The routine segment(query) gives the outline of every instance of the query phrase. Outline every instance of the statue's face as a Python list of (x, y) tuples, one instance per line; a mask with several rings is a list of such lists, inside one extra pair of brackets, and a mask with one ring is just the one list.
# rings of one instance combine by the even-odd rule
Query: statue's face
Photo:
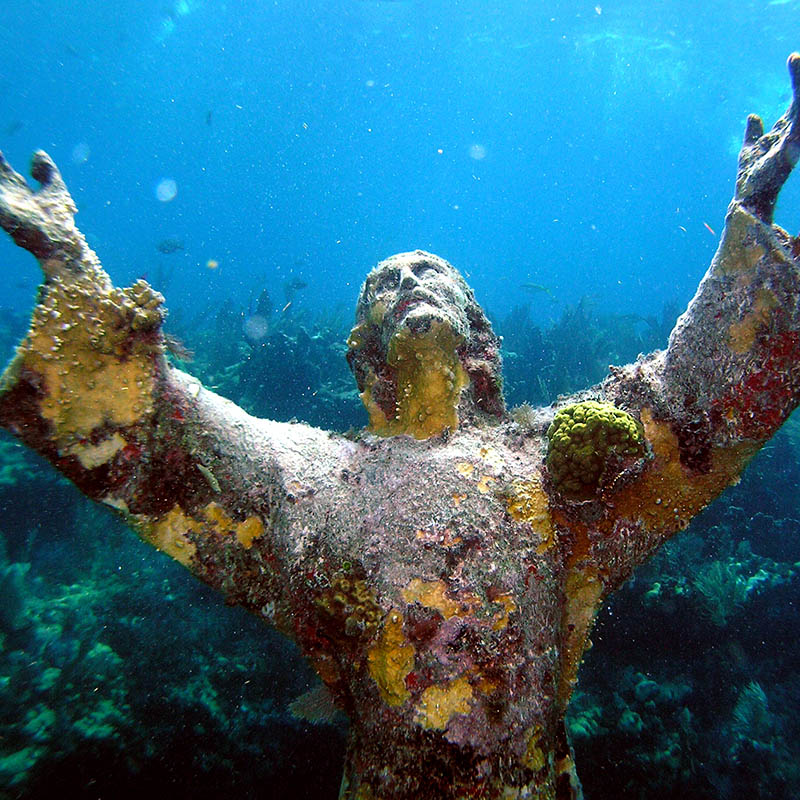
[(445, 322), (456, 330), (463, 331), (465, 323), (464, 312), (467, 302), (463, 279), (447, 262), (430, 254), (416, 251), (395, 256), (381, 263), (368, 277), (365, 288), (364, 299), (381, 317), (385, 341), (406, 327), (413, 333), (421, 333), (429, 329), (432, 321)]
[(486, 413), (499, 418), (505, 412), (501, 393), (499, 343), (467, 284), (458, 272), (443, 259), (421, 250), (396, 255), (380, 263), (368, 276), (362, 288), (356, 313), (356, 323), (348, 339), (348, 361), (355, 375), (361, 396), (370, 416), (370, 430), (382, 436), (410, 434), (418, 438), (427, 438), (458, 426), (460, 413)]

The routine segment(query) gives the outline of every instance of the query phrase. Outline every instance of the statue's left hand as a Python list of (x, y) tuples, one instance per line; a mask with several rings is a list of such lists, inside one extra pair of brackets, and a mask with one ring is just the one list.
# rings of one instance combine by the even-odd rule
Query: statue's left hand
[(739, 156), (735, 198), (765, 223), (771, 224), (778, 195), (783, 185), (800, 157), (800, 53), (792, 53), (787, 64), (791, 76), (793, 95), (792, 103), (786, 113), (778, 120), (770, 131), (765, 134), (761, 118), (753, 113), (748, 117), (744, 140)]

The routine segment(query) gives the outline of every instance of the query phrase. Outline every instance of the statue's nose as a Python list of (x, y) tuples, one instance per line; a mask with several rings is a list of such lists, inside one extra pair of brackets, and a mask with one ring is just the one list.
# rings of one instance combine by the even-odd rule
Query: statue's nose
[(399, 287), (402, 289), (410, 289), (418, 284), (418, 279), (411, 269), (406, 266), (403, 266), (400, 271), (400, 276)]

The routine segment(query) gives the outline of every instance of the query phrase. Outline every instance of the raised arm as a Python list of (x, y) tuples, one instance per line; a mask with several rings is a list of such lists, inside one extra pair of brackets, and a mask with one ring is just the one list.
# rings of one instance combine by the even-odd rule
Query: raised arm
[(73, 221), (75, 206), (54, 163), (41, 151), (34, 156), (32, 174), (42, 185), (36, 192), (0, 157), (0, 223), (19, 245), (33, 253), (45, 273), (28, 333), (0, 380), (0, 423), (45, 457), (88, 496), (123, 513), (140, 535), (225, 593), (229, 600), (269, 614), (281, 628), (288, 614), (283, 593), (289, 574), (300, 565), (290, 560), (286, 540), (288, 510), (301, 504), (296, 496), (321, 491), (324, 477), (315, 465), (335, 461), (346, 444), (310, 427), (256, 420), (230, 402), (204, 389), (196, 379), (171, 367), (165, 358), (162, 332), (163, 298), (141, 280), (128, 289), (115, 289)]
[[(800, 153), (800, 54), (793, 54), (788, 61), (794, 100), (786, 113), (766, 135), (759, 117), (750, 116), (739, 158), (735, 195), (729, 207), (719, 247), (691, 303), (674, 328), (666, 351), (657, 352), (623, 368), (613, 368), (598, 398), (630, 413), (628, 432), (621, 432), (627, 446), (590, 495), (581, 497), (594, 511), (562, 494), (563, 513), (577, 534), (574, 559), (593, 565), (604, 578), (605, 593), (621, 583), (655, 548), (687, 523), (729, 484), (734, 483), (751, 457), (773, 435), (800, 400), (800, 242), (772, 222), (776, 200)], [(566, 437), (550, 441), (551, 449)]]

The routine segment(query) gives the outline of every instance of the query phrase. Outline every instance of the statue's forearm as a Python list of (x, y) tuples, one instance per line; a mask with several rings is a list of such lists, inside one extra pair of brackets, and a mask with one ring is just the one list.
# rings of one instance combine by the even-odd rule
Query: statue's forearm
[[(215, 406), (216, 436), (198, 429), (197, 419), (204, 404), (211, 406), (213, 395), (201, 389), (199, 382), (170, 368), (161, 350), (161, 299), (144, 282), (122, 291), (80, 273), (51, 276), (42, 287), (28, 333), (0, 381), (0, 423), (49, 460), (91, 498), (106, 503), (143, 522), (154, 520), (177, 506), (189, 510), (208, 504), (221, 490), (212, 453), (220, 450), (219, 442), (240, 432), (229, 418), (242, 413), (231, 404)], [(163, 539), (159, 544), (179, 560), (187, 560)]]
[[(271, 534), (286, 497), (284, 475), (304, 469), (293, 462), (292, 443), (310, 436), (324, 442), (323, 435), (301, 426), (284, 426), (254, 419), (232, 403), (204, 389), (197, 380), (171, 367), (165, 359), (161, 326), (164, 317), (163, 298), (142, 281), (127, 289), (115, 289), (73, 222), (74, 205), (54, 165), (42, 154), (36, 155), (33, 172), (43, 185), (36, 193), (0, 158), (0, 223), (19, 244), (37, 256), (45, 275), (28, 333), (0, 380), (0, 424), (50, 461), (86, 495), (123, 513), (141, 536), (226, 593), (230, 600), (258, 608), (268, 606), (281, 625), (281, 586), (265, 576), (264, 562), (281, 556)], [(258, 597), (246, 588), (252, 583), (239, 578), (249, 572), (260, 576)]]
[(777, 197), (800, 156), (800, 54), (795, 53), (787, 60), (794, 94), (791, 106), (767, 134), (759, 117), (750, 115), (739, 157), (735, 195), (727, 213), (724, 233), (710, 267), (686, 313), (678, 321), (663, 359), (651, 365), (650, 377), (654, 379), (655, 414), (669, 421), (680, 442), (682, 465), (708, 473), (710, 448), (732, 447), (748, 442), (758, 446), (771, 436), (800, 400), (800, 371), (797, 366), (800, 349), (800, 242), (772, 223)]
[(672, 334), (663, 366), (664, 406), (671, 409), (680, 424), (694, 426), (697, 452), (692, 456), (702, 467), (701, 438), (707, 439), (707, 446), (731, 446), (744, 440), (759, 444), (770, 438), (800, 400), (800, 246), (779, 227), (765, 223), (736, 199), (729, 208), (724, 234), (712, 264), (687, 312), (681, 317)]
[(673, 330), (666, 352), (616, 372), (606, 384), (610, 393), (644, 409), (668, 424), (674, 435), (680, 462), (688, 471), (706, 475), (716, 469), (713, 452), (742, 450), (739, 469), (756, 448), (773, 434), (800, 400), (800, 310), (800, 242), (772, 222), (777, 197), (800, 155), (800, 54), (792, 54), (788, 63), (794, 94), (792, 105), (767, 134), (758, 116), (750, 116), (739, 158), (735, 195), (728, 211), (720, 245), (692, 302)]
[(605, 565), (607, 589), (617, 585), (666, 538), (684, 527), (704, 507), (737, 478), (751, 457), (775, 432), (800, 401), (800, 241), (773, 224), (772, 216), (779, 192), (800, 155), (800, 54), (788, 59), (795, 99), (786, 113), (766, 135), (758, 117), (750, 117), (739, 159), (735, 196), (729, 208), (720, 245), (695, 296), (671, 334), (667, 350), (644, 357), (624, 368), (614, 368), (602, 387), (606, 399), (634, 413), (641, 423), (646, 452), (638, 467), (617, 480), (604, 500), (602, 520), (594, 526), (603, 536), (590, 533), (592, 557)]
[(639, 476), (612, 499), (614, 519), (640, 530), (641, 558), (673, 532), (686, 526), (689, 520), (731, 483), (735, 481), (751, 457), (769, 439), (800, 401), (800, 265), (795, 244), (784, 231), (757, 218), (736, 199), (731, 205), (720, 247), (694, 298), (672, 332), (667, 350), (642, 359), (627, 367), (614, 370), (604, 386), (608, 398), (629, 409), (638, 410), (650, 454)]

